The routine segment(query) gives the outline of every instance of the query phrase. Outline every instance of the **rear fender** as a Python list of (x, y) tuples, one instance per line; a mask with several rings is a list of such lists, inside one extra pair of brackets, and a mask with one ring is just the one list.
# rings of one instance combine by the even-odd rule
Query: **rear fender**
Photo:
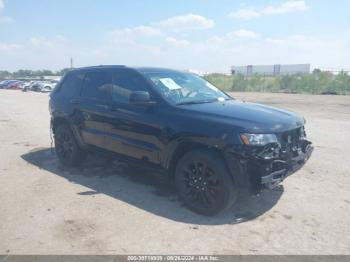
[(56, 130), (57, 130), (58, 125), (64, 124), (68, 126), (72, 131), (75, 138), (78, 144), (81, 148), (86, 148), (87, 146), (84, 142), (81, 135), (79, 125), (79, 120), (78, 122), (74, 113), (71, 117), (55, 116), (54, 115), (51, 119), (51, 128), (54, 135)]

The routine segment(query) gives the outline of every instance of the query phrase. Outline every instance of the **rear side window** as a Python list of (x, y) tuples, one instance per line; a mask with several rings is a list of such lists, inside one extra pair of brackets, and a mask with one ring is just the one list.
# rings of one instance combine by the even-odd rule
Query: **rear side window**
[(125, 103), (129, 103), (129, 99), (131, 92), (136, 91), (148, 91), (147, 88), (146, 83), (142, 77), (138, 74), (132, 71), (121, 71), (119, 72), (113, 73), (112, 99), (114, 102)]
[(79, 94), (82, 83), (84, 76), (82, 73), (78, 72), (72, 72), (68, 74), (63, 81), (60, 87), (59, 92), (62, 96), (69, 97), (77, 97)]
[(99, 72), (89, 72), (85, 74), (84, 85), (82, 92), (82, 97), (88, 98), (94, 100), (102, 101), (106, 101), (109, 100), (110, 94), (110, 90), (112, 82), (112, 77), (110, 73), (101, 71)]

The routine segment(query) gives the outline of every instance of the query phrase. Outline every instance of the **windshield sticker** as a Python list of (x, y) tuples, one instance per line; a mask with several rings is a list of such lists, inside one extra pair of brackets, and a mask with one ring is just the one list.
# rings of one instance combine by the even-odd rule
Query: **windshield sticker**
[(212, 83), (207, 82), (206, 85), (206, 86), (215, 91), (218, 91), (218, 88), (211, 84)]
[(170, 90), (175, 90), (183, 88), (177, 84), (173, 79), (169, 78), (162, 78), (158, 80)]

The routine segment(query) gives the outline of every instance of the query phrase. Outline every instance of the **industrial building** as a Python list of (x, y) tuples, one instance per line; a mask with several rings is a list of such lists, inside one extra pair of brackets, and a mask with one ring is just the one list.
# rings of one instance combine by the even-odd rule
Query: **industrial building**
[(303, 74), (309, 74), (310, 72), (310, 64), (286, 64), (284, 65), (280, 64), (277, 64), (273, 65), (258, 65), (236, 66), (232, 66), (231, 68), (231, 72), (233, 75), (237, 74), (241, 74), (247, 76), (255, 75), (270, 76), (284, 75)]

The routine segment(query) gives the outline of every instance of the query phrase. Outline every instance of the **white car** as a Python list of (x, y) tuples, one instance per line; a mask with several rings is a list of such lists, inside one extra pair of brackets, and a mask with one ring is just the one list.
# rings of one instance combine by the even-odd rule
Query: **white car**
[(57, 83), (51, 82), (44, 82), (42, 83), (43, 89), (42, 87), (42, 92), (50, 92), (55, 88), (56, 84)]
[(35, 82), (33, 81), (25, 85), (24, 90), (24, 91), (31, 90), (29, 91), (44, 92), (51, 92), (54, 88), (56, 84), (57, 83), (45, 82), (41, 81)]

